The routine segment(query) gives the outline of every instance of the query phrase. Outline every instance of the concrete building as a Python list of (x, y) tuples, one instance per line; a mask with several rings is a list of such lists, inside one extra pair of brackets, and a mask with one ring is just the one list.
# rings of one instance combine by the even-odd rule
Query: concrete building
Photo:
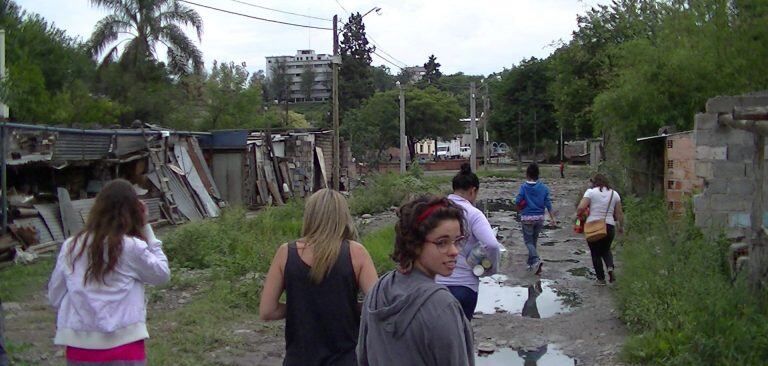
[(409, 75), (410, 75), (411, 82), (417, 82), (421, 80), (426, 73), (426, 69), (422, 66), (411, 66), (405, 68), (405, 72)]
[[(326, 54), (316, 54), (314, 50), (298, 50), (294, 56), (272, 56), (266, 57), (266, 77), (270, 79), (282, 69), (289, 76), (290, 84), (290, 89), (289, 102), (320, 101), (328, 100), (331, 96), (332, 86), (332, 71), (331, 67), (332, 55)], [(302, 75), (306, 69), (310, 69), (315, 73), (314, 84), (308, 98), (302, 87)]]

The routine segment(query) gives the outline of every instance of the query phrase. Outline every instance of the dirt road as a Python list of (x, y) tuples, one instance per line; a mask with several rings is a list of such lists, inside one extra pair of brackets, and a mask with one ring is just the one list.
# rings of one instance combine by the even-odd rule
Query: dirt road
[[(554, 207), (561, 222), (558, 228), (545, 229), (539, 241), (539, 253), (545, 263), (540, 278), (526, 270), (525, 261), (527, 254), (518, 222), (510, 206), (521, 182), (513, 180), (483, 179), (478, 206), (486, 211), (492, 225), (498, 226), (502, 244), (507, 248), (499, 275), (482, 280), (477, 316), (473, 321), (476, 347), (481, 351), (476, 358), (477, 365), (619, 365), (618, 352), (628, 333), (617, 318), (611, 286), (601, 287), (594, 286), (594, 276), (588, 250), (582, 238), (572, 232), (571, 225), (575, 202), (584, 190), (584, 178), (552, 179), (545, 180), (551, 189)], [(6, 304), (6, 336), (18, 345), (15, 351), (19, 364), (42, 365), (59, 365), (63, 363), (63, 351), (50, 343), (55, 330), (55, 313), (46, 305), (44, 288), (21, 303)], [(214, 351), (200, 354), (200, 364), (243, 365), (281, 365), (283, 353), (283, 322), (263, 323), (254, 314), (231, 324), (222, 324), (223, 331), (238, 340), (232, 344), (226, 344)], [(180, 289), (168, 288), (150, 304), (150, 314), (177, 309), (194, 300), (195, 293), (201, 289), (197, 287)], [(392, 212), (375, 215), (372, 221), (380, 226), (395, 220)], [(166, 326), (149, 320), (154, 335), (161, 338)], [(617, 264), (621, 276), (620, 260)]]

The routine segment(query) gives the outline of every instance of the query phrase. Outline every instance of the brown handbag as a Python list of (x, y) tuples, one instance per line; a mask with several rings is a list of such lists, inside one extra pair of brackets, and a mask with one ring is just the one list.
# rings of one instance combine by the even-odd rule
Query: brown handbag
[(604, 238), (608, 235), (607, 230), (607, 226), (606, 222), (608, 211), (610, 210), (610, 206), (612, 202), (613, 195), (614, 191), (611, 191), (611, 196), (603, 219), (596, 220), (586, 223), (584, 227), (584, 231), (585, 237), (587, 242), (594, 242), (600, 240)]

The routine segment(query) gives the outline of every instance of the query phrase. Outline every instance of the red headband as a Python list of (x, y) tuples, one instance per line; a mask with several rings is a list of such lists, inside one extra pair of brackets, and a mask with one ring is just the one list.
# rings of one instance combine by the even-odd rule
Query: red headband
[(430, 206), (417, 218), (417, 224), (421, 223), (427, 218), (437, 209), (442, 207), (446, 207), (445, 203), (441, 201)]

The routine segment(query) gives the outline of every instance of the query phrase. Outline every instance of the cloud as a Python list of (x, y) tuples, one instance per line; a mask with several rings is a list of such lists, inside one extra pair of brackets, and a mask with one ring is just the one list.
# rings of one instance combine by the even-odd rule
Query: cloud
[[(367, 32), (384, 51), (407, 65), (419, 65), (425, 62), (430, 54), (436, 55), (444, 73), (488, 74), (512, 66), (528, 56), (545, 57), (555, 50), (549, 46), (552, 42), (569, 39), (571, 33), (576, 27), (576, 16), (585, 12), (591, 6), (608, 1), (592, 0), (442, 0), (419, 1), (413, 0), (338, 0), (347, 10), (364, 13), (375, 6), (382, 7), (381, 16), (373, 12), (364, 17)], [(265, 68), (265, 56), (292, 54), (298, 49), (314, 49), (319, 53), (332, 53), (332, 32), (291, 27), (249, 19), (193, 6), (204, 19), (204, 33), (200, 46), (209, 67), (214, 59), (222, 61), (246, 62), (252, 71)], [(18, 4), (26, 10), (40, 14), (70, 35), (87, 39), (97, 21), (107, 12), (91, 7), (89, 1), (25, 0)], [(240, 0), (245, 2), (287, 11), (330, 18), (336, 13), (344, 22), (349, 17), (334, 0), (296, 0), (289, 2), (274, 0)], [(231, 0), (194, 0), (194, 2), (265, 18), (330, 28), (330, 22), (287, 15), (253, 7)], [(385, 64), (396, 72), (396, 68), (374, 55), (374, 65)]]

